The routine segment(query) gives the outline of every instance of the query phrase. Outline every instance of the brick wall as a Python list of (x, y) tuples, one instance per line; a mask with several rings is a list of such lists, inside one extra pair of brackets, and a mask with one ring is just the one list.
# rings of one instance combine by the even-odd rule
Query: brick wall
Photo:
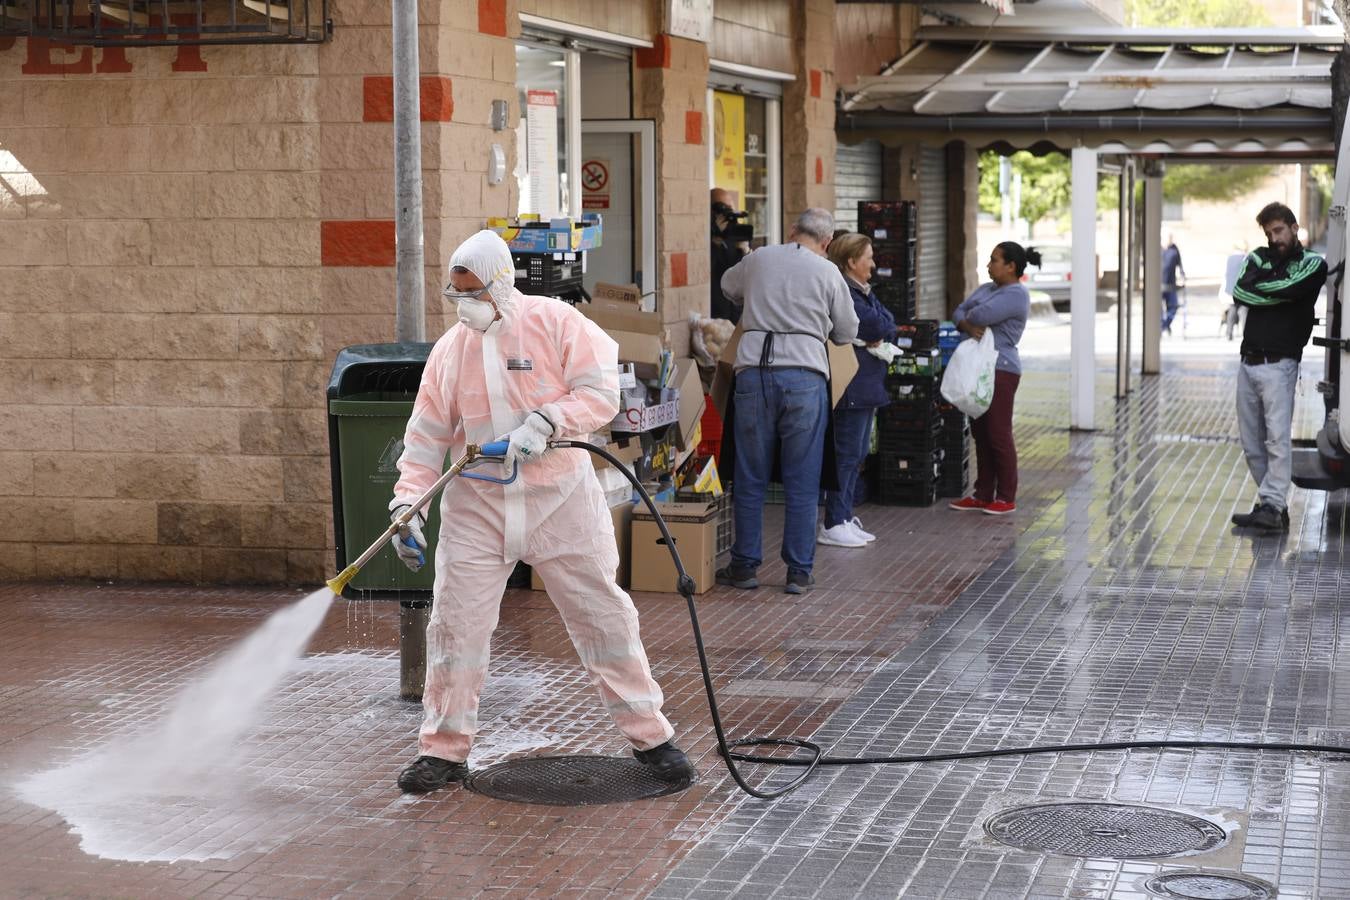
[[(114, 49), (60, 48), (38, 40), (0, 43), (0, 212), (0, 482), (0, 578), (78, 577), (199, 581), (315, 582), (332, 568), (332, 530), (324, 388), (338, 347), (393, 339), (392, 136), (385, 100), (392, 66), (388, 0), (335, 0), (335, 37), (323, 46)], [(488, 146), (496, 138), (513, 161), (512, 132), (494, 136), (488, 125), (491, 98), (514, 99), (513, 1), (444, 0), (421, 4), (427, 285), (439, 289), (447, 252), (490, 215), (513, 209), (512, 184), (486, 185)], [(445, 328), (436, 292), (428, 291), (429, 336)]]
[(834, 18), (835, 0), (798, 0), (793, 9), (796, 80), (785, 85), (783, 104), (783, 191), (784, 236), (788, 234), (792, 223), (804, 208), (815, 206), (830, 210), (834, 208), (835, 138)]

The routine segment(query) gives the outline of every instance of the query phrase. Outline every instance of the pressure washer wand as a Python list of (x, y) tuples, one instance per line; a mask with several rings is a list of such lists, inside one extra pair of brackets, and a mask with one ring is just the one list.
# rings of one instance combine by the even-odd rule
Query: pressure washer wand
[(486, 445), (467, 444), (463, 456), (447, 469), (433, 485), (399, 516), (392, 520), (388, 528), (352, 563), (326, 583), (333, 593), (340, 596), (347, 585), (392, 536), (407, 527), (413, 516), (419, 513), (448, 482), (481, 458), (499, 459), (505, 456), (507, 441), (501, 441)]

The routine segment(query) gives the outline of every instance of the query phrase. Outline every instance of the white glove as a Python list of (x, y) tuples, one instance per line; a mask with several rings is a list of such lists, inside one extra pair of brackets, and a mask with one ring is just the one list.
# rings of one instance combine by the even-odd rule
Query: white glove
[(875, 346), (867, 346), (867, 352), (889, 365), (893, 361), (896, 356), (901, 354), (901, 348), (889, 342), (883, 342)]
[(548, 448), (548, 442), (553, 436), (553, 426), (544, 415), (536, 411), (528, 415), (523, 424), (506, 436), (509, 441), (507, 456), (508, 465), (511, 461), (532, 462), (539, 458)]
[[(425, 562), (424, 552), (427, 547), (427, 542), (423, 534), (422, 527), (426, 519), (420, 511), (409, 519), (408, 523), (392, 536), (390, 540), (392, 546), (402, 562), (413, 572), (418, 572)], [(410, 508), (408, 504), (397, 507), (391, 514), (391, 521), (396, 520)], [(408, 537), (416, 543), (415, 547), (405, 542)]]

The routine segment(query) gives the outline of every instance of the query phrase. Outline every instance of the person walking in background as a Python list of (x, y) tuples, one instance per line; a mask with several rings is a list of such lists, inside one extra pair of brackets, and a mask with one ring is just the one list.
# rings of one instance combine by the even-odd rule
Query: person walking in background
[(846, 547), (863, 547), (876, 537), (865, 531), (859, 519), (853, 513), (853, 498), (860, 467), (867, 455), (875, 410), (891, 402), (884, 383), (889, 361), (895, 347), (887, 345), (896, 337), (896, 322), (871, 289), (869, 281), (875, 268), (871, 240), (865, 235), (847, 232), (835, 237), (828, 249), (829, 259), (840, 269), (848, 285), (859, 324), (854, 346), (859, 368), (834, 411), (835, 458), (838, 472), (838, 490), (826, 491), (824, 520), (817, 538), (819, 544)]
[(971, 427), (976, 446), (977, 474), (973, 494), (948, 504), (952, 509), (982, 511), (993, 516), (1014, 512), (1018, 478), (1017, 457), (1012, 426), (1014, 397), (1020, 381), (1021, 367), (1017, 346), (1025, 329), (1030, 307), (1030, 294), (1020, 279), (1028, 264), (1040, 265), (1040, 253), (1006, 240), (992, 251), (987, 267), (991, 281), (980, 286), (953, 312), (956, 328), (976, 340), (981, 340), (987, 328), (992, 330), (998, 355), (992, 403), (985, 413), (972, 421)]
[(1247, 256), (1233, 292), (1235, 302), (1247, 308), (1236, 391), (1239, 433), (1250, 474), (1258, 486), (1258, 500), (1250, 513), (1234, 513), (1232, 521), (1236, 526), (1268, 532), (1288, 531), (1287, 499), (1292, 477), (1292, 420), (1301, 354), (1312, 333), (1315, 302), (1329, 272), (1324, 258), (1302, 246), (1298, 238), (1296, 217), (1288, 207), (1275, 201), (1262, 209), (1256, 218), (1267, 239), (1267, 246), (1256, 249)]
[(1179, 307), (1179, 286), (1185, 282), (1185, 271), (1180, 252), (1176, 245), (1174, 235), (1168, 234), (1168, 245), (1163, 251), (1161, 263), (1162, 287), (1162, 294), (1165, 304), (1165, 309), (1161, 322), (1163, 331), (1171, 335), (1171, 326)]
[(757, 570), (762, 561), (762, 523), (764, 498), (776, 457), (780, 460), (786, 498), (782, 556), (788, 568), (785, 592), (800, 595), (814, 584), (812, 574), (821, 471), (830, 416), (828, 343), (848, 345), (857, 334), (858, 320), (848, 288), (838, 269), (824, 258), (835, 226), (830, 212), (808, 207), (794, 223), (788, 243), (755, 250), (724, 274), (721, 287), (726, 297), (743, 305), (741, 324), (744, 332), (737, 351), (732, 431), (736, 450), (733, 489), (735, 532), (730, 564), (716, 572), (717, 582), (745, 589), (758, 587)]

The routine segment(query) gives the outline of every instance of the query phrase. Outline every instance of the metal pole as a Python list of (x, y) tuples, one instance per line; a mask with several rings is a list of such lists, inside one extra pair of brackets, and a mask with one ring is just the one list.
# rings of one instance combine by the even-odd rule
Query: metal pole
[(1161, 295), (1161, 222), (1163, 202), (1163, 164), (1157, 160), (1149, 160), (1144, 165), (1143, 256), (1143, 353), (1142, 374), (1158, 374), (1161, 369), (1160, 357), (1162, 300)]
[(1095, 426), (1095, 334), (1097, 279), (1096, 274), (1097, 150), (1085, 147), (1074, 147), (1071, 151), (1071, 219), (1073, 240), (1071, 254), (1073, 279), (1071, 283), (1070, 310), (1070, 428), (1076, 430), (1093, 430)]
[(420, 140), (420, 72), (417, 29), (418, 19), (417, 0), (393, 0), (393, 63), (395, 148), (394, 171), (396, 198), (396, 254), (397, 294), (395, 341), (425, 341), (425, 306), (421, 155)]
[(1130, 265), (1131, 203), (1132, 197), (1131, 164), (1127, 161), (1122, 167), (1119, 177), (1117, 302), (1116, 399), (1126, 397), (1130, 390), (1130, 352), (1128, 322), (1129, 315)]

